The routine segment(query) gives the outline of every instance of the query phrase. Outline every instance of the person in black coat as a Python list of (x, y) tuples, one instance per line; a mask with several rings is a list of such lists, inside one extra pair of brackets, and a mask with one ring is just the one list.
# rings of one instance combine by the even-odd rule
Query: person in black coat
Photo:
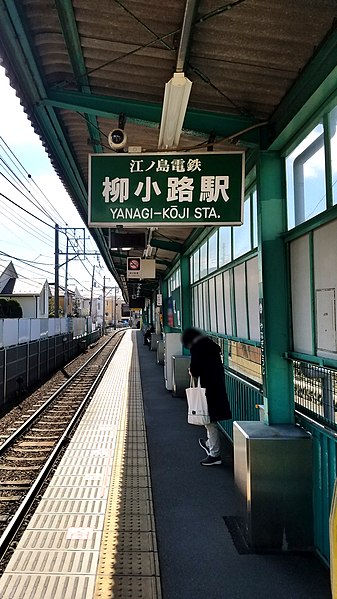
[(182, 342), (185, 347), (189, 349), (191, 354), (190, 371), (191, 376), (200, 380), (201, 387), (206, 389), (206, 396), (210, 420), (210, 424), (205, 425), (207, 432), (207, 440), (199, 439), (199, 444), (207, 452), (207, 457), (201, 461), (202, 466), (217, 465), (221, 464), (220, 450), (220, 438), (217, 426), (217, 421), (231, 419), (231, 413), (226, 390), (224, 369), (221, 358), (221, 350), (219, 346), (206, 336), (196, 329), (192, 328), (184, 330), (182, 337)]

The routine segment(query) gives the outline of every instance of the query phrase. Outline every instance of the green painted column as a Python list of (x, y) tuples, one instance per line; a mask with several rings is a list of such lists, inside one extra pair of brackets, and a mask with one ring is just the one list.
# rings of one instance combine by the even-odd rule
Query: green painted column
[(259, 291), (260, 313), (260, 333), (262, 360), (263, 390), (265, 411), (265, 424), (290, 424), (294, 422), (294, 400), (291, 363), (282, 357), (290, 347), (290, 336), (288, 294), (287, 259), (285, 246), (282, 236), (286, 229), (286, 190), (284, 161), (278, 152), (261, 152), (257, 168), (258, 221), (259, 247)]
[(184, 330), (192, 326), (192, 300), (191, 302), (192, 294), (190, 276), (190, 263), (189, 256), (182, 255), (180, 259), (181, 283), (181, 329)]

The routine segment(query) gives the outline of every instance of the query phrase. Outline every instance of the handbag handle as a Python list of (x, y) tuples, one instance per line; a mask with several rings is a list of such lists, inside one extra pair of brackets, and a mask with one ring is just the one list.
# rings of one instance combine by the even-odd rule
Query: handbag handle
[(191, 374), (190, 381), (190, 388), (197, 388), (195, 387), (201, 388), (200, 376), (199, 378), (198, 376), (198, 380), (197, 385), (193, 384), (195, 383), (195, 378), (197, 377), (193, 377)]

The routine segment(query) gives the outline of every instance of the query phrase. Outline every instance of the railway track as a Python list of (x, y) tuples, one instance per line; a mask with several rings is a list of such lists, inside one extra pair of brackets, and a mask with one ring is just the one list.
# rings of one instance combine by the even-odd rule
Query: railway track
[(0, 447), (0, 559), (4, 555), (33, 502), (59, 456), (92, 396), (123, 336), (125, 331), (118, 331), (103, 345), (41, 405), (12, 433)]

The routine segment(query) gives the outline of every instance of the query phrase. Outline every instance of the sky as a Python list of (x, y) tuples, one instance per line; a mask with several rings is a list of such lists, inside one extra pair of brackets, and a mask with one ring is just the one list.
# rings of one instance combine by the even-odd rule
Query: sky
[[(16, 203), (18, 207), (0, 195), (0, 272), (12, 260), (20, 277), (27, 281), (48, 279), (49, 284), (54, 282), (54, 220), (61, 227), (75, 227), (81, 229), (85, 226), (72, 201), (59, 179), (39, 138), (35, 133), (20, 103), (5, 74), (5, 70), (0, 66), (0, 96), (1, 100), (0, 123), (0, 193)], [(94, 295), (98, 296), (102, 294), (103, 277), (105, 274), (107, 287), (114, 286), (115, 281), (99, 255), (90, 255), (85, 258), (82, 254), (81, 260), (77, 259), (68, 262), (68, 288), (74, 290), (75, 285), (85, 298), (90, 296), (93, 269), (95, 265)], [(84, 233), (79, 230), (69, 235), (69, 243), (82, 249)], [(99, 252), (97, 246), (86, 228), (86, 251), (90, 253)], [(60, 233), (60, 249), (65, 252), (66, 244), (66, 235)], [(63, 265), (60, 269), (60, 285), (65, 286), (65, 269)], [(24, 212), (22, 207), (41, 219), (43, 223)], [(60, 255), (60, 264), (65, 263), (65, 256)]]

